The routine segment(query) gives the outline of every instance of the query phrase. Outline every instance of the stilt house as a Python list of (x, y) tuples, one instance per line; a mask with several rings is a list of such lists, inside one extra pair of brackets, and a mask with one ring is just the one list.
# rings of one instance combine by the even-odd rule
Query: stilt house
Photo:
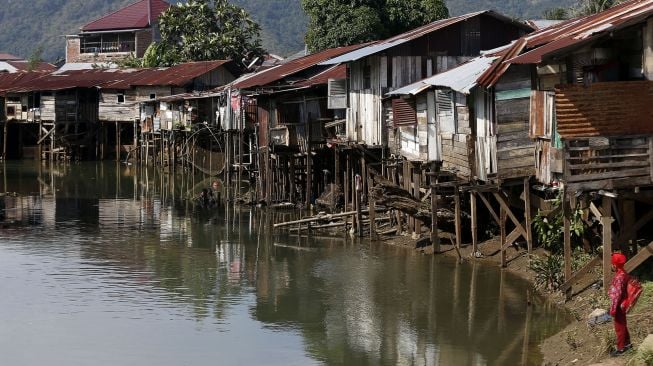
[[(630, 258), (626, 267), (630, 272), (649, 259), (653, 251), (652, 236), (645, 226), (653, 217), (651, 206), (653, 179), (653, 108), (650, 101), (653, 79), (653, 0), (631, 0), (600, 13), (566, 21), (526, 36), (500, 51), (501, 58), (479, 81), (481, 85), (495, 90), (498, 104), (500, 92), (505, 96), (506, 106), (515, 119), (528, 121), (528, 132), (535, 146), (533, 172), (539, 185), (563, 188), (562, 200), (565, 219), (565, 291), (569, 292), (577, 279), (598, 263), (603, 262), (604, 284), (610, 281), (610, 255), (616, 246)], [(571, 209), (582, 209), (589, 213), (588, 223), (597, 222), (602, 225), (603, 255), (572, 276), (570, 221)]]

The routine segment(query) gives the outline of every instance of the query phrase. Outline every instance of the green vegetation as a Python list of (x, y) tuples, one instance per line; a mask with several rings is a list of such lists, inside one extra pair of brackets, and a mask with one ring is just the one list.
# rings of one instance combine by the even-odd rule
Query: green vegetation
[[(562, 212), (549, 218), (540, 210), (533, 220), (533, 224), (538, 242), (541, 246), (554, 253), (561, 253), (563, 248), (563, 237), (564, 231), (563, 220), (563, 216)], [(571, 213), (570, 227), (572, 244), (580, 244), (585, 231), (585, 227), (582, 218), (582, 210), (578, 208), (574, 208)], [(559, 198), (554, 201), (554, 208), (558, 208), (561, 203)]]
[(226, 0), (189, 0), (188, 3), (180, 4), (171, 7), (159, 17), (159, 25), (161, 37), (160, 42), (152, 44), (148, 49), (143, 59), (144, 66), (168, 66), (189, 61), (201, 61), (221, 59), (231, 59), (237, 62), (247, 62), (263, 54), (260, 41), (260, 26), (250, 18), (249, 14), (243, 9), (231, 4)]
[(436, 20), (448, 17), (449, 12), (442, 0), (418, 0), (414, 1), (392, 0), (379, 0), (353, 1), (343, 0), (302, 0), (302, 5), (309, 17), (308, 29), (306, 35), (306, 42), (310, 51), (318, 51), (328, 48), (349, 45), (387, 38)]
[[(50, 61), (65, 56), (65, 40), (63, 35), (77, 33), (82, 25), (138, 0), (41, 0), (19, 1), (0, 0), (3, 9), (0, 13), (0, 29), (6, 30), (0, 33), (0, 51), (12, 53), (27, 58), (32, 52), (34, 45), (43, 45), (43, 59)], [(301, 6), (301, 0), (229, 0), (234, 4), (243, 7), (261, 27), (262, 46), (271, 52), (286, 56), (303, 49), (308, 19)], [(492, 9), (516, 18), (527, 19), (542, 18), (547, 10), (556, 8), (565, 9), (575, 9), (581, 1), (605, 2), (609, 0), (446, 0), (446, 5), (451, 15), (455, 15), (487, 9)], [(407, 12), (388, 16), (414, 18), (415, 5), (422, 2), (413, 1)], [(373, 2), (370, 0), (358, 0), (353, 3)], [(407, 1), (385, 0), (400, 3), (410, 3)], [(172, 3), (186, 2), (179, 0), (168, 0)], [(574, 11), (570, 16), (576, 15)]]

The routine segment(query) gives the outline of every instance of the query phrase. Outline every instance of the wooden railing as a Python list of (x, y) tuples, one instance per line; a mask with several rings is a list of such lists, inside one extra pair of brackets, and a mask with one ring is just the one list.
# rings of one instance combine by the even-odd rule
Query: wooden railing
[(622, 136), (577, 138), (565, 140), (565, 158), (564, 181), (569, 189), (573, 191), (582, 190), (608, 189), (634, 187), (652, 183), (653, 165), (653, 138), (649, 135), (641, 135), (639, 136)]

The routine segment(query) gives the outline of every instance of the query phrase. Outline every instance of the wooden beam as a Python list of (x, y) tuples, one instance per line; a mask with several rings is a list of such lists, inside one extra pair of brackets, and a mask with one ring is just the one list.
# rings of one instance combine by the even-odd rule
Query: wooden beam
[(484, 194), (480, 192), (479, 191), (478, 196), (484, 204), (491, 215), (497, 224), (500, 225), (500, 219), (492, 207), (490, 203), (484, 195)]
[(525, 220), (524, 224), (526, 231), (526, 237), (525, 237), (527, 244), (527, 249), (528, 253), (532, 252), (533, 243), (532, 228), (532, 210), (530, 198), (530, 179), (525, 177), (524, 182), (524, 192), (525, 214)]
[(602, 258), (598, 256), (591, 260), (581, 269), (572, 275), (569, 280), (565, 281), (565, 283), (560, 287), (560, 291), (565, 292), (572, 287), (574, 283), (578, 281), (581, 277), (587, 273), (593, 268), (598, 265), (602, 262)]
[(626, 272), (630, 272), (637, 268), (640, 265), (650, 257), (653, 256), (653, 241), (645, 247), (640, 249), (638, 253), (634, 256), (625, 264), (624, 268)]
[[(563, 213), (563, 229), (564, 251), (564, 277), (565, 281), (569, 281), (572, 275), (571, 258), (571, 248), (570, 215), (570, 210), (567, 191), (565, 190), (562, 197)], [(566, 292), (566, 298), (570, 300), (571, 292)]]
[(462, 235), (461, 228), (462, 230), (461, 215), (461, 210), (460, 193), (457, 188), (454, 193), (455, 213), (455, 224), (456, 246), (459, 250), (462, 243)]
[(609, 285), (611, 281), (611, 267), (612, 245), (612, 230), (611, 225), (614, 220), (608, 216), (602, 216), (601, 219), (603, 239), (603, 286), (606, 293), (607, 293), (609, 289)]
[(507, 215), (504, 206), (500, 206), (500, 222), (499, 227), (500, 225), (501, 248), (502, 247), (500, 252), (501, 256), (501, 265), (502, 267), (506, 267), (507, 263), (506, 253), (504, 249), (503, 250), (503, 246), (507, 239), (506, 234), (506, 217)]
[(470, 194), (471, 221), (472, 248), (472, 253), (474, 256), (478, 249), (478, 222), (477, 201), (476, 197), (477, 193), (472, 191)]
[(505, 243), (502, 243), (502, 250), (504, 250), (513, 245), (516, 240), (521, 236), (522, 236), (518, 229), (516, 228), (511, 231), (511, 233), (506, 236)]
[(507, 215), (511, 220), (516, 227), (520, 230), (522, 235), (526, 238), (526, 232), (520, 221), (519, 221), (510, 208), (510, 207), (504, 196), (500, 193), (494, 193), (494, 195), (496, 199), (504, 210), (505, 210)]

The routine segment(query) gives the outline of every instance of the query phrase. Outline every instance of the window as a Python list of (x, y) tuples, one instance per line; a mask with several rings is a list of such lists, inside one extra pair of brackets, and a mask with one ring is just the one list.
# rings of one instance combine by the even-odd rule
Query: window
[(15, 109), (15, 107), (13, 106), (7, 106), (6, 111), (7, 111), (7, 115), (10, 116), (14, 116), (16, 114)]
[(117, 94), (117, 103), (122, 104), (125, 102), (125, 98), (124, 94)]
[(436, 110), (438, 118), (440, 133), (457, 133), (457, 129), (455, 116), (453, 91), (447, 89), (443, 90), (438, 89), (435, 94)]
[(152, 93), (149, 95), (149, 99), (152, 100), (156, 99), (156, 95), (155, 93)]

